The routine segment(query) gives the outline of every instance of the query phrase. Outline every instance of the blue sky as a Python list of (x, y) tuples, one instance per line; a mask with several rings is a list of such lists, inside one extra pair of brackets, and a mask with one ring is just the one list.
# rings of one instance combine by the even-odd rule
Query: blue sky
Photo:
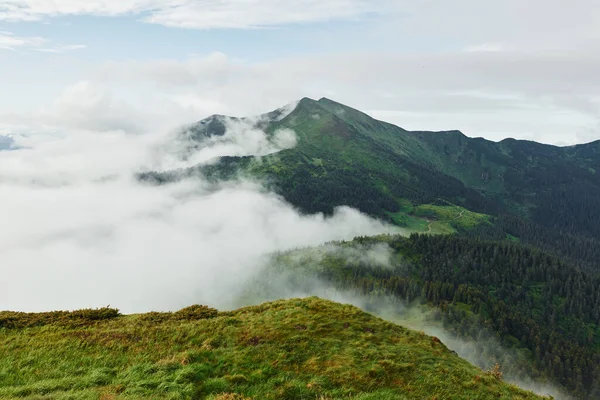
[[(283, 1), (277, 0), (129, 0), (82, 1), (5, 0), (0, 5), (0, 132), (118, 128), (117, 113), (124, 129), (164, 129), (218, 112), (245, 115), (266, 111), (305, 96), (334, 98), (409, 129), (460, 129), (470, 136), (481, 136), (496, 140), (513, 137), (558, 144), (570, 144), (600, 139), (597, 65), (600, 31), (595, 22), (600, 8), (592, 0), (576, 0), (577, 7), (564, 8), (559, 0), (520, 2), (515, 0), (484, 4), (471, 0), (413, 2), (406, 0), (336, 0), (325, 3), (314, 0)], [(84, 113), (91, 113), (89, 126), (84, 123)], [(106, 115), (110, 120), (104, 124), (97, 115)]]

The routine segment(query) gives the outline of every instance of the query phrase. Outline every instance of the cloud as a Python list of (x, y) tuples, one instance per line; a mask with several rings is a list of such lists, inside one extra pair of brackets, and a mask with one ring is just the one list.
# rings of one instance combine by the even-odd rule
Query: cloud
[(395, 2), (396, 11), (405, 17), (401, 29), (416, 35), (426, 35), (430, 37), (444, 37), (450, 40), (476, 46), (482, 43), (501, 43), (515, 49), (534, 51), (563, 49), (593, 52), (593, 43), (597, 45), (600, 38), (600, 30), (596, 21), (600, 15), (600, 8), (595, 0), (575, 0), (570, 7), (565, 7), (562, 0), (532, 0), (525, 2), (514, 0), (486, 3), (475, 0), (456, 0), (451, 2), (440, 0), (422, 1), (418, 2), (406, 0)]
[(250, 28), (280, 26), (286, 24), (319, 22), (337, 20), (353, 20), (375, 15), (379, 17), (378, 26), (384, 30), (392, 29), (397, 34), (415, 34), (450, 38), (454, 40), (467, 41), (477, 38), (479, 43), (494, 43), (505, 41), (524, 47), (550, 48), (579, 46), (582, 42), (599, 39), (597, 23), (600, 9), (594, 0), (574, 0), (571, 7), (564, 7), (563, 0), (531, 0), (526, 3), (518, 0), (510, 0), (488, 4), (475, 0), (458, 0), (451, 2), (440, 0), (419, 1), (403, 0), (333, 0), (326, 2), (315, 0), (300, 0), (289, 2), (273, 0), (66, 0), (4, 0), (0, 5), (0, 20), (13, 21), (36, 21), (58, 16), (83, 15), (117, 16), (134, 15), (147, 22), (169, 26), (206, 29), (219, 28)]
[[(496, 140), (512, 137), (561, 144), (573, 144), (580, 140), (599, 138), (598, 123), (600, 119), (600, 80), (595, 71), (600, 67), (600, 58), (596, 53), (547, 51), (532, 53), (506, 49), (502, 51), (472, 51), (468, 52), (396, 54), (386, 53), (355, 53), (297, 57), (254, 63), (238, 62), (221, 53), (179, 61), (163, 61), (108, 63), (98, 69), (91, 79), (111, 85), (145, 87), (166, 102), (168, 98), (174, 108), (194, 110), (200, 115), (219, 113), (239, 116), (257, 113), (305, 96), (317, 98), (326, 96), (365, 111), (371, 111), (377, 117), (413, 130), (440, 130), (459, 129), (471, 136), (481, 136)], [(256, 101), (256, 93), (261, 93), (261, 102)]]
[(469, 46), (464, 49), (465, 52), (495, 52), (506, 51), (507, 49), (504, 45), (496, 43), (484, 43), (486, 44), (475, 45)]
[[(16, 36), (14, 33), (5, 31), (0, 31), (0, 50), (5, 50), (28, 49), (40, 52), (55, 53), (62, 53), (70, 51), (79, 50), (86, 48), (86, 45), (50, 45), (47, 39), (40, 37), (24, 37)], [(43, 46), (45, 47), (38, 47)]]
[(257, 0), (251, 1), (229, 0), (215, 2), (190, 1), (175, 7), (160, 9), (144, 19), (148, 22), (169, 26), (206, 29), (215, 28), (256, 28), (289, 24), (313, 22), (321, 22), (340, 19), (344, 20), (355, 19), (368, 13), (377, 12), (381, 1), (348, 0), (333, 0), (325, 2), (318, 0), (305, 0), (283, 3), (276, 0)]
[(129, 132), (140, 132), (143, 128), (144, 114), (135, 108), (113, 96), (112, 92), (100, 85), (94, 84), (88, 81), (81, 81), (65, 89), (60, 96), (49, 109), (43, 111), (41, 115), (42, 121), (51, 126), (70, 129), (85, 129), (95, 131), (102, 131), (121, 130)]
[[(172, 26), (205, 27), (270, 27), (291, 23), (338, 19), (361, 20), (357, 25), (336, 24), (326, 28), (330, 35), (323, 41), (323, 31), (287, 30), (281, 38), (288, 54), (298, 45), (318, 43), (316, 54), (277, 55), (262, 61), (237, 60), (238, 54), (218, 52), (185, 60), (165, 59), (106, 63), (90, 74), (82, 72), (78, 77), (95, 86), (109, 86), (112, 99), (136, 111), (135, 120), (127, 124), (148, 127), (190, 122), (214, 113), (242, 116), (255, 114), (304, 97), (329, 97), (375, 114), (407, 129), (420, 130), (460, 129), (470, 136), (481, 136), (495, 140), (512, 137), (556, 144), (568, 144), (599, 138), (600, 109), (598, 71), (600, 63), (596, 50), (600, 44), (600, 30), (596, 21), (600, 15), (600, 7), (592, 0), (575, 0), (576, 6), (565, 8), (560, 0), (520, 2), (513, 0), (488, 5), (473, 0), (443, 1), (361, 1), (343, 0), (319, 3), (315, 1), (279, 2), (264, 0), (211, 2), (180, 0), (73, 1), (9, 0), (0, 5), (6, 19), (9, 13), (28, 19), (44, 19), (64, 15), (132, 15), (136, 18)], [(8, 110), (19, 105), (15, 94), (1, 109)], [(20, 96), (21, 108), (25, 109), (36, 100)], [(20, 121), (39, 120), (30, 116), (21, 116)], [(1, 117), (4, 126), (14, 118)]]
[[(247, 156), (264, 156), (295, 147), (297, 143), (296, 133), (289, 129), (277, 129), (269, 137), (259, 128), (261, 120), (252, 118), (240, 120), (221, 116), (210, 117), (224, 124), (226, 131), (224, 135), (205, 138), (201, 143), (199, 150), (194, 143), (192, 147), (193, 151), (190, 155), (190, 144), (186, 141), (176, 141), (170, 144), (172, 151), (177, 154), (181, 154), (189, 166), (216, 161), (219, 157), (230, 156), (242, 157)], [(183, 138), (194, 134), (188, 128), (183, 130)]]
[(4, 31), (0, 31), (0, 50), (14, 50), (18, 48), (25, 47), (39, 46), (45, 43), (47, 41), (40, 37), (21, 37), (14, 35), (14, 33)]
[(35, 51), (49, 53), (63, 53), (71, 51), (81, 50), (87, 48), (87, 46), (85, 45), (57, 45), (59, 46), (52, 47), (36, 48)]
[[(156, 187), (142, 184), (133, 179), (134, 173), (143, 170), (158, 170), (189, 165), (190, 160), (181, 159), (169, 144), (174, 142), (174, 133), (146, 133), (132, 134), (121, 131), (94, 131), (73, 129), (62, 133), (15, 136), (16, 145), (22, 149), (0, 154), (0, 220), (5, 228), (0, 233), (1, 273), (8, 285), (0, 292), (0, 309), (28, 310), (67, 309), (113, 305), (127, 312), (176, 309), (194, 303), (205, 303), (221, 307), (231, 304), (241, 283), (259, 271), (264, 255), (273, 251), (390, 231), (390, 227), (343, 206), (330, 219), (320, 215), (302, 215), (276, 195), (267, 192), (256, 182), (210, 184), (199, 180), (188, 180), (178, 184)], [(248, 153), (266, 151), (259, 143), (269, 142), (265, 135), (258, 132), (242, 132), (243, 127), (237, 126), (238, 131), (226, 134), (226, 140), (205, 143), (199, 150), (209, 152), (214, 148)], [(83, 84), (74, 91), (89, 89)], [(92, 92), (91, 104), (98, 103)]]
[(600, 58), (596, 53), (547, 51), (535, 53), (506, 50), (444, 53), (393, 54), (384, 52), (336, 54), (278, 59), (254, 63), (239, 61), (219, 52), (190, 58), (184, 61), (168, 60), (113, 62), (102, 64), (84, 80), (67, 88), (54, 103), (34, 114), (2, 115), (0, 127), (31, 126), (35, 128), (143, 131), (158, 129), (165, 130), (215, 114), (238, 116), (256, 115), (306, 96), (316, 98), (325, 96), (370, 113), (375, 117), (412, 130), (442, 130), (459, 129), (469, 136), (500, 140), (509, 137), (565, 145), (600, 139), (600, 79), (596, 73), (600, 65)]
[(216, 1), (204, 0), (118, 0), (90, 0), (86, 1), (68, 0), (59, 0), (51, 2), (40, 0), (6, 0), (0, 6), (0, 20), (17, 21), (33, 21), (45, 18), (66, 15), (88, 15), (117, 16), (130, 14), (139, 15), (146, 22), (169, 26), (204, 29), (219, 28), (229, 28), (240, 29), (276, 26), (288, 24), (354, 19), (370, 13), (381, 11), (379, 6), (383, 4), (382, 0), (371, 1), (363, 0), (333, 0), (326, 2), (315, 0), (299, 0), (292, 2), (283, 2), (276, 0), (220, 0)]

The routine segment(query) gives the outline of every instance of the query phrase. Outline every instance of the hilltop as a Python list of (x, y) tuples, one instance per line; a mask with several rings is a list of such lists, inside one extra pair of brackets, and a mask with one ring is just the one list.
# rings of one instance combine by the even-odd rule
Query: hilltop
[(482, 371), (457, 356), (436, 339), (381, 320), (354, 307), (314, 298), (279, 301), (222, 313), (206, 307), (195, 306), (173, 313), (156, 313), (122, 316), (110, 309), (44, 314), (0, 313), (0, 397), (4, 399), (106, 399), (131, 398), (176, 399), (202, 398), (217, 399), (305, 399), (312, 398), (335, 399), (422, 399), (441, 398), (464, 399), (536, 399), (540, 397), (505, 383), (495, 374)]

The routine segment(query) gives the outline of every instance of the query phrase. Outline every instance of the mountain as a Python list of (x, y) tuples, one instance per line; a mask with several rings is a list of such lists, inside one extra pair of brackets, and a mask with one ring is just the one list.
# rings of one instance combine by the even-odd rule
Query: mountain
[(156, 313), (122, 316), (114, 309), (87, 310), (33, 314), (2, 312), (0, 318), (0, 397), (4, 399), (144, 398), (163, 399), (306, 399), (310, 398), (347, 399), (422, 399), (441, 398), (464, 399), (540, 399), (540, 397), (503, 382), (497, 370), (483, 371), (460, 359), (437, 339), (376, 318), (354, 307), (314, 298), (279, 301), (222, 313), (204, 306), (192, 306), (174, 313)]
[(224, 157), (216, 164), (199, 166), (186, 171), (162, 171), (143, 174), (141, 178), (161, 183), (199, 172), (212, 179), (231, 178), (240, 174), (261, 179), (293, 205), (308, 213), (322, 212), (330, 215), (336, 206), (348, 205), (375, 217), (389, 221), (417, 232), (442, 233), (457, 233), (495, 240), (517, 240), (524, 244), (535, 246), (564, 258), (584, 269), (600, 272), (600, 141), (577, 146), (559, 147), (511, 139), (496, 143), (479, 138), (470, 138), (457, 131), (435, 132), (410, 132), (391, 124), (377, 120), (357, 110), (324, 98), (317, 101), (304, 97), (291, 112), (276, 111), (254, 119), (238, 119), (222, 116), (214, 116), (188, 127), (185, 132), (192, 142), (200, 143), (208, 137), (225, 134), (227, 121), (245, 121), (272, 136), (282, 129), (292, 129), (297, 135), (296, 147), (262, 157)]

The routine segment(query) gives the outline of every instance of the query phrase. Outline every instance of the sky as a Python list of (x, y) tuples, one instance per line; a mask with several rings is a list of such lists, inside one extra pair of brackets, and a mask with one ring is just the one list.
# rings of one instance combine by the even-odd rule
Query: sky
[[(211, 183), (196, 176), (171, 185), (151, 186), (134, 178), (139, 171), (180, 169), (227, 155), (265, 155), (296, 145), (295, 131), (280, 131), (270, 136), (243, 121), (228, 122), (226, 135), (204, 141), (191, 156), (177, 128), (215, 114), (254, 116), (285, 106), (288, 113), (299, 99), (328, 97), (410, 130), (460, 130), (469, 136), (500, 140), (509, 137), (559, 145), (569, 145), (600, 140), (600, 7), (596, 0), (549, 0), (325, 0), (0, 0), (0, 277), (0, 310), (41, 311), (113, 306), (125, 313), (173, 310), (199, 303), (223, 309), (236, 306), (246, 284), (262, 274), (270, 253), (368, 235), (408, 233), (342, 205), (331, 216), (303, 214), (259, 182), (243, 180)], [(389, 256), (389, 249), (364, 249), (366, 254)]]
[(482, 5), (480, 1), (321, 0), (0, 0), (0, 269), (0, 274), (8, 283), (0, 293), (0, 310), (33, 311), (115, 306), (126, 312), (174, 310), (196, 303), (228, 308), (244, 283), (260, 272), (267, 256), (273, 252), (381, 233), (406, 233), (345, 206), (338, 208), (333, 216), (303, 214), (259, 182), (243, 180), (211, 183), (196, 176), (173, 185), (151, 186), (134, 178), (139, 171), (180, 169), (227, 155), (266, 155), (296, 145), (296, 133), (288, 130), (269, 136), (242, 120), (228, 121), (226, 135), (194, 144), (195, 154), (180, 133), (181, 126), (215, 114), (252, 116), (283, 107), (289, 113), (301, 97), (328, 97), (410, 130), (462, 130), (466, 135), (496, 140), (511, 137), (567, 146), (599, 139), (600, 39), (600, 7), (588, 0), (572, 0), (567, 8), (557, 0), (504, 1)]
[(410, 130), (460, 130), (469, 136), (500, 140), (510, 137), (566, 146), (600, 139), (600, 74), (600, 5), (594, 0), (545, 0), (483, 2), (474, 0), (294, 0), (0, 0), (0, 134), (38, 134), (78, 130), (140, 133), (171, 129), (215, 113), (244, 116), (266, 112), (305, 97), (328, 97)]

